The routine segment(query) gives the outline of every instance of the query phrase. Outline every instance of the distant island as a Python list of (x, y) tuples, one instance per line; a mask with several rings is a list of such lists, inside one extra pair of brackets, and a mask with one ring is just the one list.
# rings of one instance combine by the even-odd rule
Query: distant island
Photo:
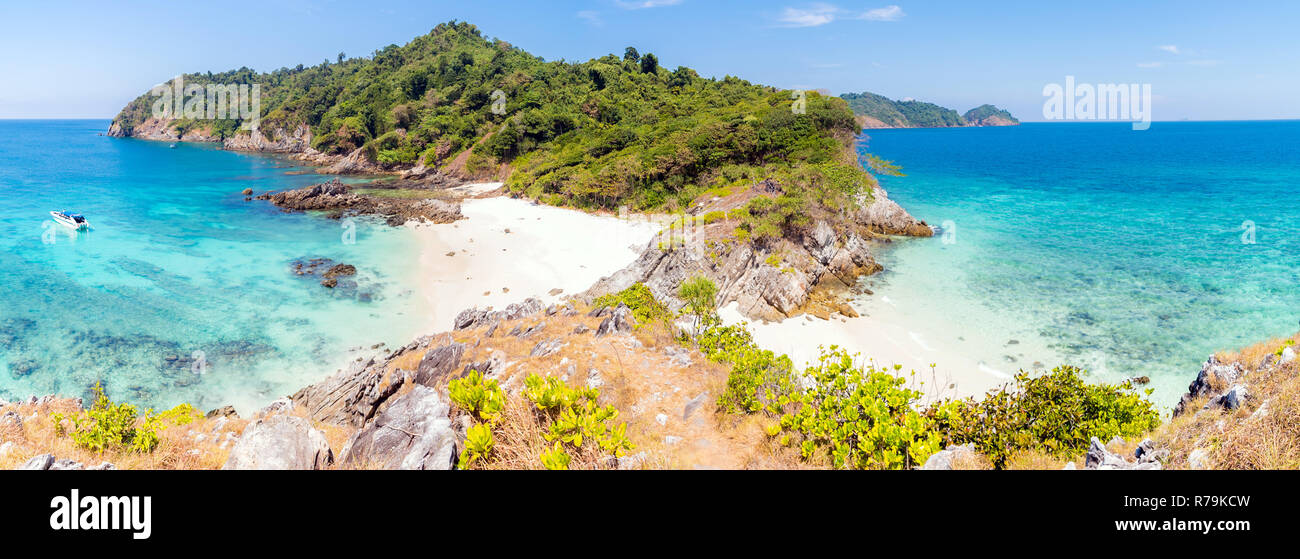
[(960, 114), (956, 111), (931, 103), (913, 100), (896, 101), (870, 92), (848, 93), (839, 96), (848, 102), (861, 128), (914, 128), (982, 126), (1013, 126), (1021, 123), (1008, 112), (990, 104), (985, 104)]

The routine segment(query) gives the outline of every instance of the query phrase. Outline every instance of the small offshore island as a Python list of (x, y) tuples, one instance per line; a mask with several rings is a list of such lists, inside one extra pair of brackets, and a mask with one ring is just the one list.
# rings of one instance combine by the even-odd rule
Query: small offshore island
[[(244, 202), (318, 214), (320, 219), (373, 218), (420, 235), (431, 331), (399, 348), (383, 348), (257, 410), (176, 408), (143, 414), (94, 387), (93, 402), (53, 395), (0, 404), (0, 467), (31, 469), (461, 469), (832, 468), (867, 469), (1212, 469), (1297, 467), (1300, 449), (1292, 421), (1300, 401), (1293, 337), (1209, 358), (1169, 418), (1143, 396), (1141, 377), (1115, 385), (1093, 383), (1068, 363), (1051, 363), (1049, 373), (1001, 378), (983, 373), (972, 362), (926, 363), (887, 341), (889, 326), (858, 315), (849, 298), (863, 289), (860, 278), (882, 271), (874, 251), (890, 243), (933, 236), (937, 230), (891, 201), (874, 176), (897, 172), (894, 163), (853, 151), (863, 127), (1018, 125), (1018, 120), (989, 104), (967, 112), (935, 111), (939, 125), (922, 118), (930, 109), (869, 94), (835, 97), (809, 92), (805, 106), (792, 107), (790, 92), (734, 78), (706, 79), (685, 66), (670, 70), (634, 49), (581, 63), (547, 62), (503, 41), (485, 39), (474, 25), (450, 21), (403, 46), (388, 46), (372, 56), (258, 74), (248, 70), (183, 76), (187, 84), (267, 83), (259, 130), (244, 131), (238, 119), (155, 118), (147, 93), (129, 104), (110, 125), (108, 136), (172, 142), (214, 142), (229, 150), (272, 154), (310, 163), (323, 175), (373, 176), (367, 181), (331, 179), (288, 191), (243, 190)], [(340, 289), (358, 272), (351, 264), (324, 260), (300, 263), (297, 273), (319, 279), (320, 289)], [(793, 340), (809, 349), (803, 355), (780, 355), (761, 346), (770, 339)]]

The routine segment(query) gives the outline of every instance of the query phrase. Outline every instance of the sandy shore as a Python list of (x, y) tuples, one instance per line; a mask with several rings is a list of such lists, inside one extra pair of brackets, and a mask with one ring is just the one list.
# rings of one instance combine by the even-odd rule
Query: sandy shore
[[(838, 346), (852, 354), (857, 354), (863, 364), (871, 362), (879, 369), (909, 378), (917, 384), (911, 386), (926, 393), (927, 398), (937, 398), (978, 396), (1013, 379), (1008, 373), (985, 365), (965, 353), (935, 342), (924, 332), (901, 326), (902, 321), (879, 316), (846, 318), (835, 315), (828, 321), (806, 315), (778, 323), (749, 323), (749, 327), (758, 346), (788, 355), (799, 369), (816, 363), (820, 354), (819, 346)], [(745, 320), (733, 304), (719, 311), (725, 323), (734, 324)], [(894, 364), (902, 365), (902, 370), (894, 373)]]
[[(428, 332), (449, 331), (458, 312), (471, 307), (499, 309), (532, 296), (549, 303), (586, 290), (598, 280), (630, 264), (661, 227), (655, 223), (604, 216), (541, 205), (505, 196), (464, 200), (461, 212), (468, 218), (451, 224), (407, 224), (420, 237), (423, 296), (432, 310)], [(979, 395), (1011, 380), (1010, 373), (993, 368), (952, 346), (934, 341), (940, 335), (927, 336), (927, 329), (902, 326), (909, 323), (903, 316), (891, 316), (877, 309), (868, 317), (823, 320), (806, 316), (775, 323), (749, 325), (759, 346), (789, 355), (800, 368), (816, 362), (820, 346), (838, 345), (887, 370), (900, 363), (904, 374), (916, 370), (915, 380), (928, 395), (942, 397)], [(745, 320), (733, 305), (719, 310), (723, 320), (731, 325)], [(486, 184), (479, 190), (493, 190)]]
[(468, 218), (449, 224), (407, 224), (419, 236), (421, 244), (422, 291), (433, 312), (429, 332), (439, 332), (451, 329), (456, 313), (471, 307), (500, 309), (530, 297), (536, 297), (548, 303), (586, 290), (597, 281), (633, 262), (659, 229), (656, 224), (534, 204), (528, 201), (503, 197), (464, 200), (461, 212)]

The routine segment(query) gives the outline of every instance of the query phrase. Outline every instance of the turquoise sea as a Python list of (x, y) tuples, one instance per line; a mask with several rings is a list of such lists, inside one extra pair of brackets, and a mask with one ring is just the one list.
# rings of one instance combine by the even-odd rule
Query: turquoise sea
[[(1300, 122), (1225, 122), (1221, 123), (1157, 123), (1141, 133), (1124, 124), (1030, 124), (1009, 128), (877, 130), (862, 138), (863, 149), (900, 163), (907, 176), (882, 179), (892, 198), (929, 223), (946, 226), (947, 237), (901, 240), (880, 253), (888, 270), (865, 280), (875, 293), (861, 301), (866, 313), (900, 321), (935, 347), (972, 356), (1000, 373), (1071, 363), (1088, 368), (1098, 380), (1151, 376), (1160, 403), (1172, 404), (1209, 354), (1300, 329), (1300, 209), (1289, 200), (1300, 182)], [(361, 219), (350, 244), (339, 221), (281, 212), (264, 202), (244, 202), (244, 187), (260, 192), (301, 186), (321, 180), (290, 161), (182, 143), (172, 150), (164, 143), (103, 137), (108, 121), (0, 121), (0, 358), (0, 399), (46, 394), (86, 395), (94, 381), (103, 381), (110, 395), (146, 406), (169, 406), (186, 400), (204, 408), (233, 403), (247, 410), (323, 377), (379, 343), (402, 344), (435, 328), (418, 294), (418, 243), (412, 232)], [(289, 272), (293, 259), (321, 256), (354, 264), (360, 271), (357, 293), (332, 292)], [(77, 235), (49, 221), (51, 209), (81, 210), (95, 227)]]
[(928, 343), (974, 356), (990, 368), (1006, 373), (1068, 363), (1090, 368), (1093, 378), (1113, 381), (1136, 376), (1150, 376), (1158, 403), (1173, 404), (1209, 354), (1300, 331), (1300, 207), (1293, 199), (1300, 182), (1300, 121), (1260, 122), (1156, 122), (1146, 131), (1133, 131), (1128, 123), (1034, 124), (1002, 128), (873, 130), (860, 140), (862, 149), (901, 164), (905, 175), (881, 180), (891, 197), (921, 219), (947, 228), (948, 237), (899, 241), (880, 255), (888, 271), (867, 281), (876, 294), (862, 300), (869, 313), (889, 314), (928, 334)]
[[(95, 381), (102, 381), (110, 396), (145, 406), (171, 406), (186, 400), (206, 409), (231, 402), (244, 410), (289, 393), (332, 372), (360, 354), (352, 349), (382, 343), (401, 345), (430, 329), (420, 296), (411, 292), (417, 281), (418, 246), (411, 232), (362, 219), (355, 223), (353, 243), (339, 221), (279, 211), (265, 202), (245, 202), (241, 191), (250, 187), (257, 193), (318, 183), (320, 175), (298, 173), (293, 161), (223, 151), (208, 145), (177, 144), (103, 137), (109, 121), (0, 121), (0, 348), (0, 398), (11, 399), (54, 393), (84, 397)], [(354, 264), (359, 270), (357, 291), (331, 291), (290, 272), (292, 260), (319, 256)], [(94, 229), (77, 233), (50, 221), (49, 210), (82, 211)]]

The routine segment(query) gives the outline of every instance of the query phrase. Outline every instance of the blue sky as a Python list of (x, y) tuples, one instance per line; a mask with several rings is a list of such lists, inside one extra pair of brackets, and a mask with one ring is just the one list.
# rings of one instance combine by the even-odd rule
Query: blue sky
[(836, 93), (869, 90), (894, 98), (917, 98), (964, 111), (985, 102), (1005, 107), (1024, 120), (1042, 120), (1043, 87), (1072, 75), (1081, 83), (1152, 83), (1155, 120), (1300, 118), (1300, 2), (1084, 1), (1079, 2), (890, 0), (822, 2), (711, 0), (553, 0), (547, 1), (459, 0), (386, 1), (278, 0), (174, 3), (165, 1), (105, 2), (5, 2), (0, 7), (0, 118), (108, 118), (136, 95), (178, 73), (248, 67), (265, 70), (332, 59), (341, 51), (356, 57), (428, 32), (437, 23), (453, 19), (473, 22), (488, 36), (499, 37), (546, 59), (584, 60), (632, 46), (657, 54), (665, 67), (690, 66), (707, 76), (736, 75), (756, 82), (789, 88), (824, 88)]

